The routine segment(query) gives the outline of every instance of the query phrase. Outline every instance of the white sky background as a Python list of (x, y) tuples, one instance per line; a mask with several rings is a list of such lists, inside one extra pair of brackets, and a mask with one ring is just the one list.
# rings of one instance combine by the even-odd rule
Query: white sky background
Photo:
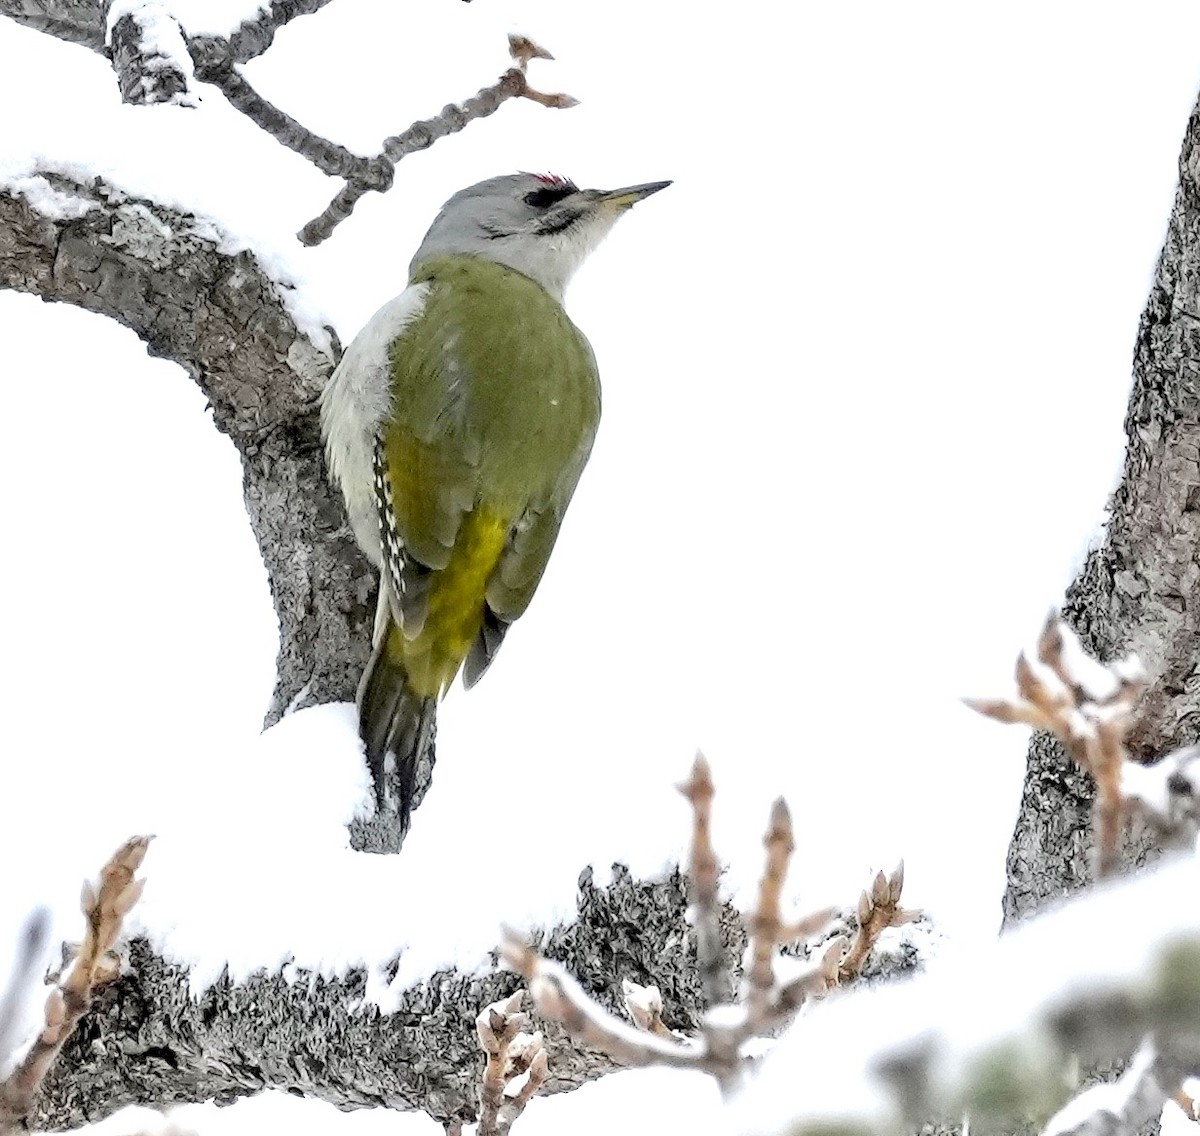
[[(0, 572), (5, 634), (4, 833), (29, 866), (10, 914), (41, 897), (70, 910), (79, 882), (130, 831), (154, 830), (144, 928), (204, 976), (276, 962), (286, 952), (329, 970), (408, 947), (411, 971), (451, 955), (475, 963), (501, 921), (549, 919), (571, 910), (579, 867), (621, 860), (648, 872), (680, 854), (686, 815), (671, 791), (699, 746), (713, 761), (719, 789), (717, 835), (735, 890), (755, 879), (768, 802), (784, 792), (797, 814), (796, 898), (849, 903), (871, 868), (908, 861), (908, 896), (962, 936), (994, 933), (1026, 739), (962, 710), (958, 695), (1007, 689), (1012, 660), (1080, 563), (1119, 467), (1133, 340), (1174, 191), (1179, 144), (1196, 89), (1200, 9), (1162, 1), (1102, 14), (1084, 4), (982, 6), (742, 3), (718, 20), (692, 5), (621, 0), (591, 7), (541, 0), (340, 1), (286, 29), (246, 74), (262, 93), (313, 129), (361, 150), (491, 81), (505, 66), (505, 32), (526, 31), (559, 57), (531, 68), (532, 82), (584, 100), (569, 113), (519, 103), (402, 163), (391, 194), (366, 198), (324, 247), (303, 251), (291, 235), (324, 206), (337, 187), (228, 110), (212, 87), (199, 110), (122, 108), (106, 61), (0, 20), (0, 106), (25, 108), (0, 131), (0, 181), (42, 161), (79, 163), (127, 186), (212, 215), (271, 254), (346, 341), (404, 283), (408, 260), (440, 203), (460, 185), (513, 169), (552, 170), (600, 187), (672, 177), (676, 184), (625, 218), (573, 285), (567, 307), (594, 344), (604, 381), (605, 415), (597, 445), (539, 595), (482, 685), (443, 704), (435, 782), (399, 865), (345, 852), (343, 827), (364, 786), (345, 709), (302, 715), (261, 746), (253, 741), (270, 691), (276, 634), (265, 579), (241, 506), (239, 465), (184, 375), (107, 321), (0, 292), (8, 436), (0, 458), (10, 545)], [(477, 877), (488, 847), (475, 831), (500, 811), (514, 818), (528, 861), (499, 894)], [(314, 878), (330, 888), (319, 926), (297, 912)], [(253, 860), (233, 896), (212, 857)], [(53, 829), (60, 854), (30, 856)]]

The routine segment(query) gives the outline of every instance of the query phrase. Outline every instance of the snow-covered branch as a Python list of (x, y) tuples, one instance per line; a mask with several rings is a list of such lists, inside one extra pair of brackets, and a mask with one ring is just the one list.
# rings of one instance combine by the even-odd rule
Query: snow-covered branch
[[(81, 44), (100, 54), (108, 53), (107, 29), (116, 21), (109, 16), (115, 0), (0, 0), (0, 14), (31, 28), (70, 42)], [(327, 5), (332, 0), (270, 0), (262, 3), (246, 0), (246, 19), (230, 30), (227, 36), (235, 62), (246, 62), (265, 52), (271, 45), (278, 30), (297, 17), (314, 13)]]
[[(322, 1100), (344, 1109), (375, 1107), (424, 1111), (446, 1124), (473, 1122), (479, 1106), (479, 1042), (474, 1021), (481, 1005), (504, 1000), (515, 991), (514, 975), (502, 970), (435, 970), (419, 980), (390, 984), (388, 968), (352, 969), (334, 978), (274, 963), (240, 983), (225, 977), (195, 993), (187, 966), (162, 958), (145, 939), (134, 938), (120, 976), (97, 996), (83, 1027), (68, 1042), (35, 1101), (31, 1121), (39, 1128), (70, 1128), (133, 1104), (163, 1105), (216, 1098), (226, 1102), (272, 1088)], [(672, 1020), (693, 1029), (701, 1016), (700, 987), (685, 940), (679, 933), (687, 910), (684, 880), (677, 873), (658, 880), (637, 880), (620, 868), (606, 888), (596, 886), (587, 872), (580, 883), (577, 918), (538, 934), (539, 948), (580, 976), (588, 996), (616, 1009), (622, 997), (607, 967), (614, 951), (627, 961), (632, 975), (673, 990)], [(579, 1050), (558, 1025), (542, 1027), (549, 1068), (543, 1091), (560, 1092), (614, 1070), (615, 1064), (601, 1052)], [(408, 925), (400, 912), (397, 935)]]
[(0, 285), (79, 306), (114, 319), (138, 333), (152, 353), (178, 362), (206, 393), (216, 426), (231, 437), (243, 458), (245, 501), (269, 577), (281, 634), (277, 685), (268, 718), (274, 721), (302, 690), (311, 702), (351, 700), (370, 638), (373, 578), (345, 523), (340, 497), (329, 490), (319, 438), (316, 399), (335, 360), (328, 333), (292, 306), (293, 292), (286, 280), (278, 279), (250, 252), (225, 243), (212, 223), (109, 188), (45, 172), (0, 189)]
[[(735, 1130), (755, 1134), (897, 1136), (920, 1124), (970, 1115), (972, 1132), (1010, 1131), (1031, 1121), (1044, 1123), (1073, 1095), (1077, 1065), (1126, 1060), (1152, 1035), (1158, 1061), (1175, 1072), (1200, 1070), (1200, 915), (1193, 901), (1200, 882), (1200, 863), (1190, 857), (1156, 873), (1103, 889), (1022, 927), (993, 948), (904, 983), (885, 986), (818, 1005), (791, 1029), (764, 1060), (754, 1089), (736, 1102)], [(1130, 1119), (1156, 1107), (1150, 1097), (1175, 1091), (1163, 1074), (1154, 1073), (1159, 1087), (1148, 1094), (1136, 1066), (1123, 1086), (1143, 1103), (1129, 1106)], [(1111, 1112), (1114, 1096), (1101, 1094), (1058, 1118), (1063, 1131), (1074, 1131), (1080, 1116), (1098, 1104)]]
[(231, 105), (281, 144), (299, 154), (326, 174), (346, 182), (323, 212), (302, 226), (297, 236), (306, 245), (316, 245), (327, 239), (367, 192), (387, 192), (393, 184), (396, 164), (408, 155), (427, 149), (440, 139), (463, 130), (469, 123), (490, 116), (510, 99), (527, 99), (549, 108), (564, 109), (576, 106), (576, 100), (567, 94), (542, 92), (529, 84), (526, 72), (533, 59), (552, 60), (553, 56), (526, 36), (510, 35), (508, 47), (513, 64), (498, 80), (459, 104), (449, 103), (436, 115), (415, 122), (383, 142), (379, 154), (367, 158), (313, 132), (257, 92), (236, 66), (268, 49), (278, 28), (292, 19), (318, 10), (330, 0), (277, 0), (226, 35), (191, 35), (173, 14), (169, 0), (96, 0), (99, 12), (74, 11), (72, 25), (63, 19), (37, 18), (37, 11), (59, 11), (61, 0), (0, 0), (0, 12), (50, 33), (72, 38), (68, 30), (86, 23), (87, 30), (80, 33), (91, 42), (91, 16), (105, 29), (102, 46), (112, 60), (124, 102), (140, 105), (163, 103), (195, 106), (194, 80), (217, 86)]

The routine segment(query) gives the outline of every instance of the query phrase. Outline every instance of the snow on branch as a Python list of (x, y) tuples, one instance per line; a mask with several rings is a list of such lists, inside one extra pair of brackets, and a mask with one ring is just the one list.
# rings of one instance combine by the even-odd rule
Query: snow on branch
[(846, 935), (834, 936), (785, 979), (775, 973), (778, 947), (826, 932), (837, 913), (828, 908), (791, 923), (782, 919), (781, 899), (794, 843), (790, 813), (782, 798), (773, 803), (764, 842), (766, 861), (755, 909), (748, 919), (749, 936), (742, 1002), (734, 1003), (723, 993), (731, 988), (731, 978), (720, 939), (716, 857), (711, 844), (711, 806), (714, 790), (708, 762), (698, 755), (689, 778), (679, 789), (692, 805), (693, 823), (689, 875), (697, 942), (697, 961), (706, 994), (713, 995), (695, 1038), (675, 1034), (663, 1024), (661, 991), (623, 980), (624, 999), (633, 1027), (596, 1003), (561, 965), (542, 957), (510, 930), (501, 947), (501, 959), (526, 979), (537, 1012), (563, 1025), (577, 1045), (598, 1047), (622, 1065), (695, 1069), (713, 1075), (727, 1095), (743, 1083), (749, 1066), (746, 1044), (775, 1032), (793, 1018), (808, 999), (817, 997), (858, 973), (883, 929), (913, 920), (917, 914), (898, 907), (904, 878), (901, 867), (889, 878), (880, 873), (858, 904), (858, 931), (852, 948)]
[(1136, 655), (1104, 666), (1086, 653), (1075, 634), (1057, 613), (1050, 614), (1038, 638), (1034, 660), (1021, 651), (1015, 669), (1017, 696), (994, 699), (966, 699), (966, 704), (984, 715), (1005, 723), (1022, 723), (1054, 733), (1072, 759), (1096, 781), (1094, 816), (1099, 877), (1111, 875), (1119, 865), (1118, 841), (1124, 819), (1136, 814), (1150, 821), (1162, 837), (1194, 841), (1200, 822), (1200, 748), (1193, 746), (1178, 750), (1146, 767), (1130, 760), (1126, 740), (1135, 722), (1135, 709), (1147, 683)]
[[(554, 59), (549, 52), (524, 36), (509, 35), (509, 53), (515, 63), (492, 86), (485, 87), (461, 104), (448, 104), (437, 116), (414, 123), (401, 133), (385, 139), (380, 155), (372, 159), (356, 159), (357, 165), (346, 177), (346, 184), (319, 216), (306, 224), (297, 235), (303, 244), (316, 246), (330, 236), (334, 228), (349, 216), (360, 198), (370, 191), (384, 192), (391, 187), (396, 163), (408, 155), (428, 148), (441, 138), (460, 131), (471, 122), (492, 115), (505, 102), (514, 98), (526, 98), (549, 108), (566, 109), (577, 105), (577, 100), (566, 94), (546, 94), (529, 86), (525, 75), (529, 62), (534, 59)], [(276, 134), (285, 145), (292, 144)], [(256, 120), (265, 129), (271, 128)]]
[(98, 888), (85, 880), (81, 897), (81, 909), (86, 921), (85, 936), (68, 971), (61, 977), (47, 999), (44, 1026), (27, 1052), (0, 1086), (0, 1128), (22, 1120), (31, 1110), (34, 1096), (67, 1038), (90, 1006), (95, 990), (116, 977), (120, 967), (112, 951), (120, 936), (123, 920), (142, 894), (144, 881), (135, 878), (151, 838), (142, 836), (127, 840), (102, 868)]
[(111, 0), (108, 11), (107, 37), (109, 52), (124, 102), (135, 105), (171, 104), (193, 107), (197, 104), (191, 89), (194, 70), (183, 31), (162, 0)]
[[(819, 1006), (797, 1023), (763, 1060), (754, 1089), (735, 1103), (735, 1131), (759, 1134), (897, 1136), (929, 1122), (952, 1122), (969, 1113), (973, 1133), (1009, 1132), (1028, 1123), (1046, 1124), (1072, 1095), (1080, 1065), (1123, 1061), (1153, 1039), (1119, 1084), (1091, 1091), (1060, 1112), (1050, 1125), (1052, 1133), (1133, 1133), (1139, 1118), (1153, 1114), (1186, 1075), (1200, 1067), (1200, 911), (1193, 901), (1200, 883), (1200, 862), (1192, 857), (1132, 881), (1106, 885), (1058, 911), (1026, 924), (996, 945), (901, 984), (890, 984)], [(1103, 1117), (1117, 1118), (1106, 1129)]]
[[(110, 55), (124, 102), (140, 105), (164, 103), (196, 106), (195, 80), (217, 86), (232, 106), (281, 144), (299, 154), (329, 176), (343, 179), (345, 184), (322, 213), (303, 226), (296, 236), (306, 245), (320, 244), (352, 213), (358, 201), (368, 192), (386, 192), (393, 184), (396, 164), (408, 155), (427, 149), (444, 136), (459, 132), (471, 122), (488, 117), (510, 99), (526, 99), (548, 108), (567, 109), (578, 103), (567, 94), (542, 92), (528, 84), (527, 67), (533, 59), (553, 60), (551, 54), (526, 36), (510, 35), (508, 45), (513, 64), (498, 80), (462, 102), (448, 104), (435, 116), (414, 122), (401, 132), (385, 139), (378, 154), (367, 158), (313, 132), (258, 93), (236, 66), (266, 51), (279, 28), (296, 17), (318, 11), (330, 0), (276, 0), (227, 35), (190, 34), (174, 15), (169, 0), (105, 0), (97, 14), (106, 34), (101, 48)], [(29, 9), (58, 12), (59, 0), (22, 0), (18, 10), (11, 0), (0, 0), (0, 11), (42, 30), (71, 39), (62, 20), (39, 20)]]

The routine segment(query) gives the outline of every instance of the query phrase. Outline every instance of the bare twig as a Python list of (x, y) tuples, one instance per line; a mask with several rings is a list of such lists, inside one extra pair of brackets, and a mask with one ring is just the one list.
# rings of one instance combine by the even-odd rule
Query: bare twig
[(759, 889), (758, 902), (749, 922), (747, 989), (748, 1018), (752, 1025), (764, 1021), (775, 984), (773, 962), (782, 929), (781, 898), (791, 855), (795, 848), (790, 813), (784, 800), (780, 797), (772, 804), (767, 832), (763, 841), (766, 852), (766, 863)]
[(477, 1035), (487, 1059), (480, 1097), (479, 1136), (505, 1136), (546, 1078), (548, 1070), (548, 1057), (540, 1031), (530, 1034), (523, 1032), (529, 1017), (520, 1010), (525, 991), (519, 990), (507, 998), (490, 1004), (476, 1018)]
[(228, 41), (214, 37), (198, 37), (188, 42), (197, 78), (218, 87), (232, 106), (286, 147), (301, 155), (329, 176), (371, 180), (372, 160), (355, 154), (345, 147), (315, 134), (260, 95), (234, 66), (232, 50)]
[(1052, 611), (1038, 639), (1036, 662), (1021, 652), (1016, 665), (1017, 698), (965, 700), (967, 705), (987, 716), (1006, 723), (1020, 722), (1054, 733), (1077, 764), (1092, 775), (1097, 789), (1094, 811), (1098, 876), (1112, 875), (1118, 865), (1118, 839), (1126, 807), (1122, 778), (1128, 755), (1124, 741), (1132, 725), (1133, 709), (1146, 683), (1136, 656), (1103, 667), (1086, 655), (1073, 632)]
[(96, 987), (114, 974), (110, 953), (120, 934), (123, 919), (139, 898), (145, 882), (134, 877), (145, 856), (150, 837), (134, 837), (121, 846), (102, 869), (98, 889), (85, 880), (81, 897), (81, 909), (87, 921), (84, 939), (71, 967), (46, 1000), (45, 1025), (28, 1052), (0, 1087), (0, 1124), (17, 1122), (29, 1112), (36, 1092), (69, 1035), (89, 1007)]
[[(491, 84), (460, 104), (449, 104), (438, 114), (385, 139), (377, 156), (363, 156), (310, 130), (258, 93), (236, 66), (264, 52), (271, 43), (276, 30), (291, 19), (317, 10), (329, 0), (275, 0), (261, 16), (243, 24), (227, 38), (209, 35), (188, 36), (161, 0), (139, 0), (116, 18), (111, 34), (111, 54), (125, 102), (140, 104), (167, 102), (194, 105), (189, 86), (192, 77), (219, 88), (232, 106), (283, 145), (302, 156), (327, 175), (345, 180), (325, 211), (302, 227), (297, 237), (306, 245), (317, 245), (330, 236), (336, 226), (351, 215), (359, 199), (369, 192), (386, 192), (393, 184), (396, 164), (410, 154), (429, 148), (439, 139), (462, 130), (471, 122), (494, 114), (504, 102), (519, 97), (549, 108), (564, 109), (577, 105), (577, 100), (567, 94), (542, 92), (530, 86), (525, 72), (533, 59), (554, 59), (551, 54), (526, 36), (509, 35), (509, 54), (515, 64)], [(162, 44), (177, 40), (179, 50), (163, 51)], [(116, 0), (105, 0), (106, 15)]]
[(905, 909), (899, 906), (904, 880), (904, 866), (902, 860), (889, 878), (881, 870), (875, 875), (870, 889), (861, 893), (856, 912), (858, 926), (856, 935), (838, 968), (838, 981), (845, 981), (858, 975), (876, 942), (885, 930), (914, 921), (920, 916), (920, 911)]
[(702, 754), (697, 754), (688, 780), (677, 787), (690, 804), (694, 815), (688, 872), (689, 890), (696, 937), (697, 963), (706, 1005), (713, 1006), (727, 1001), (731, 993), (731, 979), (726, 951), (721, 940), (718, 889), (719, 868), (711, 837), (712, 803), (715, 791), (708, 762)]
[(426, 149), (440, 138), (461, 131), (470, 122), (490, 116), (505, 102), (514, 98), (524, 98), (550, 108), (566, 109), (577, 105), (577, 100), (566, 94), (547, 94), (529, 87), (526, 77), (527, 64), (534, 58), (553, 59), (552, 55), (526, 37), (509, 35), (509, 51), (516, 64), (502, 75), (496, 83), (482, 89), (460, 105), (448, 104), (437, 116), (414, 123), (403, 132), (384, 140), (381, 154), (372, 160), (363, 159), (363, 167), (347, 178), (346, 183), (323, 212), (300, 229), (298, 237), (306, 245), (316, 245), (326, 239), (337, 225), (350, 216), (358, 200), (369, 191), (386, 191), (391, 185), (395, 164), (410, 154)]
[(502, 961), (525, 978), (536, 1008), (543, 1016), (563, 1024), (577, 1043), (601, 1048), (615, 1060), (631, 1067), (654, 1065), (719, 1072), (702, 1042), (694, 1046), (632, 1028), (596, 1003), (560, 965), (541, 957), (515, 932), (506, 929), (500, 950)]
[(293, 20), (301, 16), (315, 13), (328, 4), (332, 0), (271, 0), (257, 16), (242, 23), (228, 38), (233, 58), (236, 62), (243, 63), (264, 53), (273, 43), (276, 32)]
[[(576, 1043), (599, 1047), (620, 1063), (636, 1066), (655, 1065), (702, 1070), (714, 1076), (727, 1095), (741, 1083), (748, 1065), (744, 1046), (753, 1038), (769, 1035), (792, 1018), (808, 998), (821, 995), (838, 984), (847, 954), (848, 937), (838, 936), (826, 944), (820, 956), (783, 982), (777, 980), (774, 962), (779, 945), (823, 932), (836, 912), (828, 908), (785, 926), (781, 912), (781, 900), (794, 842), (790, 814), (782, 798), (773, 804), (764, 844), (767, 853), (756, 908), (749, 918), (745, 1003), (731, 1006), (724, 998), (711, 1005), (694, 1040), (672, 1033), (662, 1020), (662, 998), (658, 988), (623, 980), (624, 1003), (635, 1025), (633, 1029), (595, 1002), (558, 964), (543, 959), (516, 934), (508, 931), (500, 952), (504, 962), (526, 978), (537, 1012), (564, 1025)], [(711, 804), (714, 794), (710, 770), (703, 757), (696, 758), (689, 780), (679, 788), (692, 804), (691, 892), (699, 942), (698, 959), (702, 974), (720, 975), (722, 967), (717, 900), (717, 859), (711, 843)], [(890, 880), (881, 874), (860, 920), (860, 937), (849, 973), (856, 973), (883, 929), (913, 917), (898, 907), (903, 875), (899, 868)]]

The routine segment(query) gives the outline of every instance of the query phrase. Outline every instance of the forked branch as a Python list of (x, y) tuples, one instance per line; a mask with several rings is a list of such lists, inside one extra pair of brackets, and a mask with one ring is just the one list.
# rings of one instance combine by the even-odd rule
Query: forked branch
[(863, 962), (885, 928), (911, 921), (917, 915), (898, 906), (904, 878), (901, 867), (889, 878), (880, 873), (860, 901), (857, 937), (848, 951), (848, 936), (833, 936), (784, 981), (775, 974), (779, 947), (824, 933), (833, 921), (835, 909), (821, 910), (789, 924), (782, 916), (782, 898), (794, 840), (790, 813), (782, 798), (773, 804), (764, 841), (765, 865), (755, 909), (748, 918), (749, 937), (742, 1002), (734, 1004), (726, 993), (733, 985), (720, 935), (717, 858), (711, 842), (711, 808), (714, 791), (709, 765), (700, 755), (681, 791), (693, 807), (690, 871), (698, 966), (710, 1004), (695, 1038), (677, 1034), (665, 1026), (659, 988), (623, 981), (624, 998), (634, 1029), (594, 1001), (561, 966), (540, 956), (520, 936), (508, 931), (501, 948), (502, 960), (526, 979), (537, 1012), (564, 1025), (576, 1043), (601, 1048), (619, 1063), (632, 1066), (656, 1065), (701, 1070), (715, 1077), (726, 1094), (739, 1085), (748, 1066), (745, 1046), (753, 1039), (771, 1035), (790, 1020), (808, 999), (819, 995), (860, 972)]
[(1194, 842), (1200, 820), (1200, 748), (1192, 746), (1175, 751), (1146, 767), (1130, 760), (1126, 741), (1134, 723), (1134, 711), (1147, 683), (1136, 655), (1105, 665), (1087, 654), (1070, 628), (1053, 612), (1039, 635), (1034, 660), (1021, 651), (1015, 667), (1016, 695), (1002, 698), (964, 700), (968, 706), (987, 716), (1004, 723), (1021, 723), (1054, 733), (1074, 761), (1094, 778), (1096, 789), (1094, 820), (1098, 876), (1110, 876), (1119, 865), (1119, 838), (1125, 818), (1136, 813), (1151, 822), (1163, 836)]
[(462, 130), (471, 122), (492, 115), (509, 99), (524, 98), (549, 108), (566, 109), (577, 105), (577, 100), (566, 94), (548, 94), (530, 87), (526, 77), (528, 63), (534, 59), (554, 59), (549, 52), (524, 36), (509, 35), (509, 52), (514, 64), (493, 84), (482, 89), (461, 104), (449, 104), (435, 117), (415, 122), (404, 131), (385, 140), (380, 155), (370, 159), (355, 159), (355, 163), (347, 172), (337, 171), (347, 182), (322, 213), (304, 226), (297, 235), (303, 244), (316, 245), (326, 239), (337, 225), (350, 216), (359, 199), (370, 191), (385, 192), (391, 187), (396, 164), (410, 154), (426, 149), (439, 139)]
[(548, 1072), (548, 1055), (540, 1032), (527, 1033), (528, 1016), (520, 1010), (525, 991), (518, 990), (506, 999), (495, 1002), (484, 1008), (476, 1018), (477, 1035), (487, 1059), (481, 1088), (478, 1136), (505, 1136), (545, 1080)]

